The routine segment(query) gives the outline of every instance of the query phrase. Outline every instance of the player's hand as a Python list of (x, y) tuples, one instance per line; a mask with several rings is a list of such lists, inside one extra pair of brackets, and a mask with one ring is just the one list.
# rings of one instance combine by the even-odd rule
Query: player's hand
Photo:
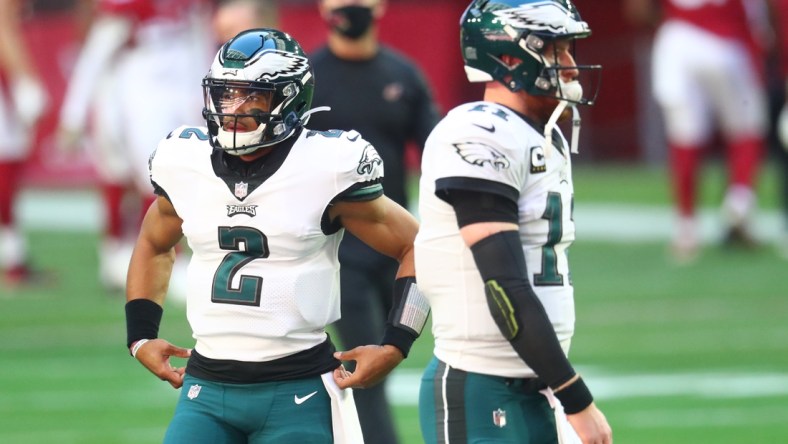
[(137, 350), (136, 357), (147, 369), (162, 380), (169, 382), (172, 387), (176, 389), (182, 387), (185, 371), (185, 366), (176, 368), (171, 365), (170, 357), (188, 358), (191, 354), (191, 350), (176, 346), (163, 339), (154, 339), (145, 343)]
[(401, 352), (396, 347), (389, 345), (365, 345), (343, 352), (336, 352), (333, 356), (341, 361), (356, 361), (355, 372), (347, 372), (342, 365), (334, 371), (334, 379), (339, 388), (367, 388), (375, 385), (383, 380), (404, 358)]
[(67, 157), (73, 156), (78, 152), (82, 150), (82, 144), (83, 134), (81, 130), (70, 129), (63, 126), (59, 126), (56, 131), (56, 145), (58, 152)]
[(593, 403), (580, 412), (571, 415), (567, 415), (567, 419), (584, 444), (612, 444), (612, 430), (603, 413)]

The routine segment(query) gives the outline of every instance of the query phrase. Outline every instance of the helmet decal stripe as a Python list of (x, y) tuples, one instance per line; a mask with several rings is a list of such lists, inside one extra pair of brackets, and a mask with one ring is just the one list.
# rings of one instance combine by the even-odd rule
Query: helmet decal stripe
[(289, 77), (299, 75), (309, 71), (308, 58), (281, 51), (269, 50), (257, 54), (245, 64), (248, 66), (253, 66), (260, 69), (250, 70), (250, 74), (255, 75), (254, 79), (247, 80), (269, 81), (273, 81), (283, 77)]
[(586, 22), (573, 19), (572, 14), (570, 10), (555, 2), (551, 1), (544, 1), (528, 4), (524, 4), (518, 7), (493, 12), (504, 23), (516, 28), (527, 28), (533, 30), (541, 30), (548, 31), (555, 34), (580, 34), (589, 32), (589, 28)]

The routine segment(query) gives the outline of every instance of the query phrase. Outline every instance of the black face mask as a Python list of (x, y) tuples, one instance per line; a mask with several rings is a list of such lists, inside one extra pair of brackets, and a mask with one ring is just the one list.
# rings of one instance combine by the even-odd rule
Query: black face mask
[(332, 29), (351, 39), (357, 39), (364, 35), (371, 26), (373, 19), (371, 8), (360, 6), (348, 6), (331, 10), (328, 22)]

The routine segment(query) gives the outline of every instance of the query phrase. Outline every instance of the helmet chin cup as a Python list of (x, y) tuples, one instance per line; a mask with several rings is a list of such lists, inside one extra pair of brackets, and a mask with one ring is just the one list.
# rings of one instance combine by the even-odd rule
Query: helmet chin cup
[[(255, 151), (261, 147), (260, 143), (266, 125), (260, 125), (253, 131), (245, 132), (227, 131), (219, 127), (217, 135), (217, 141), (222, 148), (230, 154), (235, 155), (244, 155)], [(252, 145), (252, 147), (244, 149), (246, 147)]]
[(569, 102), (578, 103), (582, 100), (583, 96), (583, 90), (582, 86), (579, 82), (575, 80), (576, 81), (566, 82), (560, 81), (560, 87), (556, 91), (556, 96), (560, 99), (565, 100)]

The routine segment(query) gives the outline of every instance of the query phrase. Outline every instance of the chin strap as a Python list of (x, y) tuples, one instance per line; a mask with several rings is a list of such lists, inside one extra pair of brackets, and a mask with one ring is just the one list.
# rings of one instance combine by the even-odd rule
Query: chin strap
[[(545, 139), (543, 147), (546, 159), (551, 156), (553, 144), (553, 130), (555, 127), (558, 119), (568, 105), (568, 101), (560, 101), (553, 112), (545, 125), (544, 134)], [(572, 132), (570, 146), (570, 152), (574, 154), (578, 153), (579, 136), (581, 125), (581, 119), (579, 111), (576, 106), (572, 106)]]
[(572, 128), (571, 145), (570, 152), (577, 155), (578, 151), (579, 136), (581, 124), (581, 119), (579, 111), (577, 106), (572, 106), (572, 114), (573, 112), (572, 121)]
[(553, 112), (545, 126), (544, 130), (544, 134), (545, 140), (544, 139), (543, 149), (546, 158), (550, 158), (551, 156), (553, 144), (552, 143), (552, 138), (553, 130), (560, 115), (561, 115), (568, 104), (568, 102), (561, 100)]
[(317, 112), (327, 111), (331, 111), (331, 107), (327, 106), (320, 106), (306, 111), (302, 116), (301, 119), (305, 125), (311, 115)]

